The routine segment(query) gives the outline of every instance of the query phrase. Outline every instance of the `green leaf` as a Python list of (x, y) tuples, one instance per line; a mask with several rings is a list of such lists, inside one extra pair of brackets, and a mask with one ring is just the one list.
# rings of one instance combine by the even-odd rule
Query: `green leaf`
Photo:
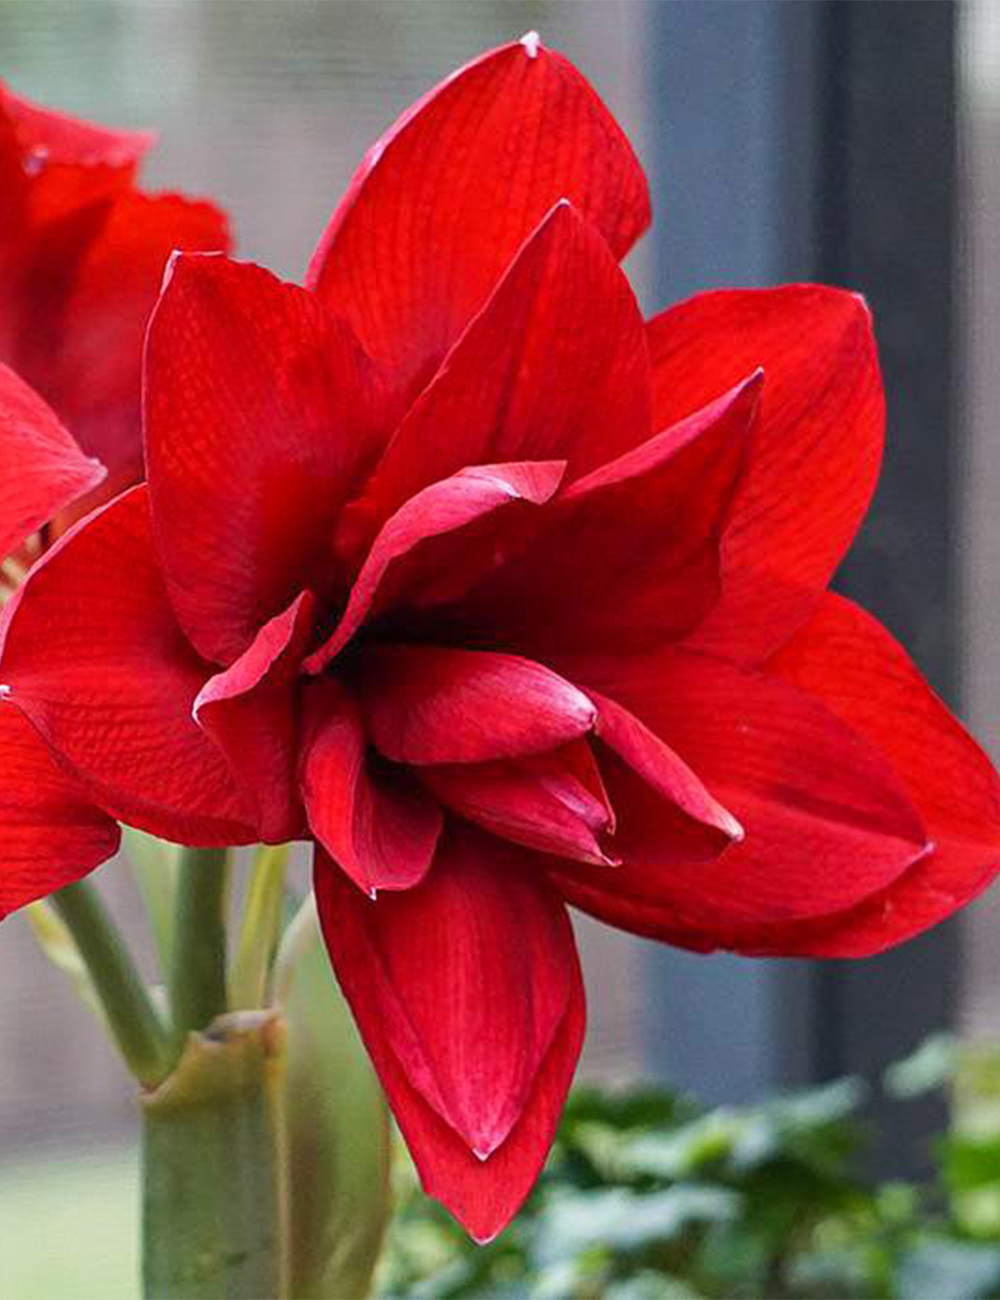
[(739, 1194), (728, 1189), (690, 1184), (644, 1195), (624, 1188), (613, 1188), (581, 1193), (569, 1193), (552, 1198), (539, 1218), (535, 1251), (542, 1263), (573, 1256), (598, 1242), (609, 1250), (629, 1251), (673, 1240), (687, 1228), (696, 1224), (728, 1222), (737, 1216), (741, 1202)]
[(604, 1293), (604, 1300), (700, 1300), (702, 1293), (695, 1290), (688, 1284), (665, 1274), (648, 1270), (640, 1270), (631, 1277), (611, 1284)]
[(845, 1078), (814, 1089), (773, 1099), (754, 1111), (745, 1112), (745, 1121), (733, 1142), (732, 1163), (734, 1171), (746, 1173), (782, 1156), (791, 1156), (819, 1169), (835, 1168), (852, 1144), (852, 1135), (844, 1123), (856, 1113), (866, 1094), (865, 1084), (857, 1078)]
[(1000, 1137), (984, 1138), (960, 1136), (951, 1136), (942, 1146), (945, 1179), (953, 1191), (965, 1191), (988, 1187), (1000, 1187)]
[(891, 1065), (884, 1073), (883, 1080), (886, 1093), (899, 1099), (912, 1099), (942, 1087), (950, 1082), (956, 1068), (958, 1048), (957, 1039), (952, 1035), (942, 1033), (930, 1036), (909, 1056)]
[(928, 1238), (903, 1256), (897, 1273), (896, 1292), (899, 1300), (980, 1300), (994, 1292), (1000, 1285), (1000, 1247), (953, 1240)]
[(333, 974), (319, 932), (313, 907), (295, 919), (296, 936), (293, 951), (284, 953), (282, 977), (288, 1038), (287, 1104), (291, 1230), (291, 1300), (339, 1300), (367, 1295), (388, 1213), (390, 1160), (390, 1124), (386, 1102)]
[(744, 1122), (737, 1111), (729, 1108), (718, 1108), (674, 1130), (655, 1131), (633, 1139), (620, 1152), (621, 1171), (632, 1175), (641, 1174), (664, 1179), (683, 1179), (698, 1171), (727, 1159), (732, 1151)]

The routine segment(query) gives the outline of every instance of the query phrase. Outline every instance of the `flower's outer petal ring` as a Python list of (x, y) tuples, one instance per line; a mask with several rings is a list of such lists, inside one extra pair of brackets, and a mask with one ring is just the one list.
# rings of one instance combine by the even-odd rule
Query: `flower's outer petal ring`
[[(629, 813), (642, 817), (643, 807), (623, 807), (622, 793), (607, 773), (609, 795), (618, 813), (620, 830), (616, 839), (623, 861), (611, 881), (584, 865), (572, 871), (592, 901), (602, 888), (608, 893), (607, 919), (627, 927), (628, 904), (659, 908), (667, 929), (705, 932), (743, 925), (799, 921), (840, 911), (892, 884), (930, 851), (928, 832), (900, 776), (880, 749), (812, 696), (773, 676), (688, 652), (670, 651), (654, 656), (597, 660), (559, 665), (593, 692), (599, 688), (669, 743), (743, 827), (745, 835), (711, 863), (658, 863), (648, 853), (628, 851)], [(580, 903), (582, 894), (568, 888), (567, 897)], [(553, 868), (567, 877), (566, 863)]]
[(0, 483), (0, 561), (8, 555), (31, 533), (50, 520), (54, 513), (102, 481), (105, 471), (98, 462), (85, 456), (48, 406), (9, 368), (0, 363), (0, 462), (3, 466), (3, 477)]
[(178, 619), (200, 654), (227, 666), (248, 648), (262, 625), (287, 607), (302, 589), (312, 589), (322, 601), (336, 578), (331, 549), (336, 518), (377, 446), (383, 412), (379, 379), (346, 326), (330, 317), (315, 296), (258, 268), (216, 255), (176, 254), (148, 331), (144, 387), (146, 456), (157, 545)]
[(766, 375), (751, 456), (722, 543), (722, 597), (716, 609), (693, 638), (695, 646), (747, 664), (759, 663), (782, 644), (810, 614), (844, 555), (871, 500), (881, 461), (885, 414), (882, 385), (869, 311), (859, 295), (822, 286), (796, 285), (766, 290), (727, 290), (701, 294), (662, 313), (648, 324), (657, 428), (688, 415), (759, 365)]
[(568, 198), (621, 258), (650, 223), (649, 188), (630, 144), (595, 92), (571, 64), (533, 39), (492, 50), (456, 72), (407, 111), (369, 151), (323, 236), (310, 265), (307, 283), (351, 325), (365, 348), (410, 395), (426, 381), (474, 313), (481, 307), (519, 246), (558, 199)]
[(224, 757), (191, 717), (194, 700), (212, 671), (191, 649), (173, 615), (153, 544), (147, 491), (140, 485), (73, 527), (41, 560), (7, 607), (0, 675), (13, 699), (98, 804), (120, 820), (179, 843), (203, 845), (246, 843), (256, 839), (252, 813), (235, 785)]
[(115, 821), (88, 802), (75, 782), (57, 766), (45, 742), (10, 700), (0, 698), (0, 820), (4, 829), (0, 857), (0, 917), (76, 881), (116, 853), (121, 836)]

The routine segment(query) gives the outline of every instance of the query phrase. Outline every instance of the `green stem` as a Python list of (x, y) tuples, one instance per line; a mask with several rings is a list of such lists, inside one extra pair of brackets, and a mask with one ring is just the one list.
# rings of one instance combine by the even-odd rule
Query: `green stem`
[(314, 893), (311, 889), (302, 901), (282, 935), (275, 957), (271, 979), (273, 1000), (278, 1005), (285, 1005), (290, 995), (297, 965), (308, 953), (317, 939), (319, 923)]
[(167, 1039), (161, 1020), (150, 999), (147, 990), (97, 892), (89, 882), (82, 881), (66, 887), (52, 896), (52, 904), (69, 931), (89, 974), (112, 1035), (133, 1075), (145, 1086), (153, 1086), (163, 1079), (169, 1068)]
[(282, 919), (285, 880), (289, 849), (287, 845), (262, 846), (257, 850), (245, 904), (235, 953), (229, 975), (229, 1005), (232, 1010), (247, 1010), (264, 1007), (267, 999), (269, 974)]
[(288, 1204), (283, 1105), (284, 1025), (277, 1013), (232, 1013), (216, 1019), (210, 1034), (191, 1033), (178, 1066), (161, 1087), (141, 1099), (143, 1118), (143, 1281), (146, 1300), (280, 1300), (288, 1294)]
[(133, 828), (125, 827), (123, 831), (123, 842), (152, 932), (157, 951), (161, 971), (165, 974), (169, 970), (175, 868), (177, 847)]
[(189, 1033), (206, 1029), (216, 1017), (226, 1010), (226, 947), (225, 914), (228, 879), (228, 850), (186, 848), (179, 855), (174, 900), (174, 916), (168, 984), (172, 1021), (172, 1045), (176, 1059), (183, 1052)]

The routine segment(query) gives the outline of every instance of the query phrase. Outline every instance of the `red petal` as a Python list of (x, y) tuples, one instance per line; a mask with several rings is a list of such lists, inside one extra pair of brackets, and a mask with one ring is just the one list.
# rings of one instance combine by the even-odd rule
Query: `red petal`
[(312, 633), (315, 601), (311, 593), (303, 592), (284, 612), (265, 624), (249, 649), (228, 669), (211, 678), (200, 690), (193, 707), (194, 718), (225, 754), (234, 778), (257, 811), (256, 823), (261, 841), (278, 844), (301, 836), (303, 822), (296, 778), (298, 755), (298, 682), (303, 652)]
[(325, 679), (308, 689), (300, 780), (311, 830), (332, 858), (364, 892), (374, 897), (378, 890), (408, 889), (419, 883), (429, 870), (444, 820), (438, 806), (404, 770), (377, 764), (369, 752), (360, 709), (348, 692), (332, 679)]
[(12, 552), (27, 536), (49, 520), (56, 511), (102, 480), (105, 472), (102, 466), (85, 456), (48, 407), (13, 371), (0, 364), (0, 462), (3, 466), (3, 476), (0, 482), (0, 561)]
[(54, 213), (52, 219), (26, 224), (6, 251), (3, 267), (4, 320), (0, 325), (0, 355), (49, 401), (55, 355), (62, 338), (62, 320), (65, 304), (71, 292), (80, 261), (90, 243), (98, 238), (113, 205), (109, 196)]
[[(671, 835), (700, 858), (714, 858), (733, 841), (738, 842), (744, 838), (743, 828), (727, 809), (712, 796), (695, 772), (661, 739), (632, 714), (607, 697), (594, 693), (593, 698), (598, 710), (595, 733), (621, 761), (634, 779), (631, 783), (621, 769), (613, 765), (612, 800), (619, 815), (623, 837), (617, 849), (631, 861), (641, 858), (649, 862), (652, 854), (659, 852), (661, 861), (676, 860), (677, 848), (668, 842)], [(638, 803), (669, 827), (669, 836), (657, 826), (632, 826), (630, 814), (638, 813)], [(652, 806), (648, 796), (636, 795), (631, 785), (637, 780), (656, 798)], [(683, 816), (679, 818), (661, 806), (664, 800)], [(684, 825), (685, 819), (694, 825)]]
[(844, 598), (828, 593), (816, 614), (771, 665), (781, 676), (823, 701), (824, 705), (883, 751), (905, 784), (927, 826), (935, 849), (889, 887), (849, 912), (801, 927), (751, 936), (744, 946), (767, 950), (823, 956), (863, 956), (888, 948), (944, 919), (984, 889), (1000, 870), (1000, 780), (989, 759), (928, 687), (903, 649), (877, 621)]
[(110, 468), (126, 467), (141, 478), (140, 377), (143, 342), (149, 317), (160, 291), (165, 267), (173, 250), (225, 250), (230, 243), (226, 216), (212, 204), (190, 201), (176, 195), (147, 196), (130, 190), (116, 198), (98, 234), (90, 241), (73, 271), (72, 284), (55, 320), (41, 321), (34, 340), (38, 350), (33, 367), (27, 369), (87, 451), (99, 456)]
[(381, 410), (376, 377), (347, 329), (327, 315), (313, 294), (281, 282), (259, 268), (215, 256), (178, 256), (148, 328), (144, 398), (148, 470), (158, 544), (177, 617), (202, 655), (228, 664), (249, 646), (261, 624), (285, 608), (302, 588), (314, 589), (321, 599), (333, 580), (332, 537), (336, 518), (374, 444)]
[(517, 762), (445, 765), (420, 769), (420, 779), (450, 810), (503, 838), (548, 853), (609, 865), (613, 862), (597, 837), (614, 829), (614, 816), (597, 769), (585, 742), (579, 741), (550, 753)]
[(0, 698), (0, 769), (4, 774), (0, 787), (0, 824), (3, 830), (0, 852), (0, 917), (81, 878), (117, 851), (120, 835), (116, 822), (85, 801), (78, 786), (56, 766), (43, 740), (13, 705)]
[[(4, 202), (0, 209), (0, 267), (6, 280), (14, 271), (8, 264), (12, 243), (22, 231), (26, 215), (27, 193), (27, 178), (22, 165), (20, 149), (13, 125), (4, 113), (0, 112), (0, 191), (4, 196)], [(0, 356), (4, 353), (8, 344), (8, 332), (4, 325), (0, 325)]]
[[(373, 610), (377, 597), (380, 610), (405, 593), (418, 595), (421, 584), (440, 582), (451, 558), (426, 545), (432, 539), (441, 538), (516, 502), (539, 505), (549, 500), (563, 479), (565, 461), (473, 466), (419, 492), (404, 504), (382, 527), (353, 586), (344, 614), (328, 642), (305, 662), (308, 672), (321, 672), (343, 648)], [(461, 548), (454, 558), (461, 562)]]
[(180, 843), (231, 844), (255, 839), (245, 805), (234, 788), (225, 759), (191, 719), (192, 705), (209, 672), (189, 647), (172, 614), (153, 546), (146, 490), (138, 487), (70, 531), (39, 563), (13, 599), (0, 666), (0, 680), (10, 684), (12, 697), (66, 764), (85, 781), (102, 806), (119, 819)]
[(640, 166), (622, 132), (587, 82), (561, 55), (517, 42), (487, 53), (447, 79), (405, 113), (370, 150), (324, 234), (309, 270), (308, 283), (350, 323), (370, 354), (388, 366), (402, 387), (424, 383), (474, 313), (480, 308), (518, 247), (557, 200), (567, 197), (602, 234), (617, 257), (623, 256), (650, 222), (648, 190)]
[(379, 518), (383, 518), (419, 489), (468, 465), (528, 459), (567, 459), (570, 477), (577, 477), (647, 438), (651, 433), (648, 358), (642, 317), (629, 285), (600, 236), (565, 202), (556, 206), (528, 240), (483, 309), (458, 340), (441, 370), (397, 429), (369, 489)]
[(610, 884), (585, 866), (572, 871), (590, 897), (568, 888), (567, 896), (614, 923), (648, 933), (648, 927), (628, 921), (633, 903), (642, 917), (653, 907), (670, 929), (704, 932), (724, 926), (790, 920), (825, 914), (850, 906), (896, 879), (928, 851), (923, 824), (891, 766), (878, 750), (812, 698), (774, 678), (698, 655), (671, 652), (645, 659), (576, 666), (577, 680), (598, 684), (672, 744), (744, 826), (745, 836), (713, 863), (663, 866), (630, 860), (623, 847), (628, 814), (612, 781), (608, 789), (618, 811), (624, 862)]
[(0, 110), (14, 126), (21, 147), (26, 155), (33, 156), (41, 163), (75, 163), (87, 165), (101, 164), (115, 168), (133, 167), (155, 143), (155, 136), (147, 132), (118, 130), (105, 127), (40, 106), (14, 92), (0, 82)]
[(570, 647), (618, 653), (661, 648), (696, 628), (713, 607), (719, 596), (719, 541), (747, 454), (761, 386), (759, 373), (694, 415), (578, 481), (559, 496), (521, 550), (504, 558), (492, 575), (471, 592), (452, 615), (458, 627), (477, 639), (486, 634), (540, 659), (556, 655)]
[(21, 219), (26, 216), (32, 225), (50, 222), (128, 190), (135, 177), (139, 161), (154, 142), (152, 134), (112, 130), (41, 107), (17, 95), (0, 83), (0, 134), (12, 142), (23, 182), (18, 185), (19, 194), (3, 187), (5, 203), (16, 196)]
[(760, 365), (766, 375), (753, 454), (734, 506), (722, 548), (723, 600), (695, 639), (698, 646), (750, 664), (766, 657), (808, 616), (849, 545), (871, 498), (880, 465), (884, 420), (884, 401), (869, 313), (859, 296), (818, 286), (793, 286), (774, 290), (717, 292), (700, 295), (667, 311), (650, 323), (649, 337), (654, 377), (654, 407), (658, 428), (690, 413)]
[(384, 645), (369, 647), (357, 671), (368, 731), (374, 745), (390, 761), (419, 764), (461, 763), (520, 757), (553, 749), (590, 731), (595, 719), (595, 707), (581, 690), (541, 665), (513, 655), (422, 646)]
[(472, 833), (445, 844), (430, 876), (419, 888), (368, 902), (320, 857), (316, 874), (317, 898), (326, 941), (339, 979), (429, 1193), (441, 1199), (480, 1241), (494, 1236), (516, 1212), (544, 1163), (581, 1045), (584, 1018), (583, 989), (571, 928), (557, 897), (534, 872), (522, 869), (516, 852)]

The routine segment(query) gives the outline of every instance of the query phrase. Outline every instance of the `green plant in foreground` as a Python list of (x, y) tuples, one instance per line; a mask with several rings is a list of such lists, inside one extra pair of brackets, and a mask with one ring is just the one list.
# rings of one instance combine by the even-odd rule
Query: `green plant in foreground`
[(400, 1162), (397, 1175), (399, 1207), (378, 1278), (382, 1297), (568, 1300), (715, 1300), (766, 1297), (770, 1300), (988, 1300), (1000, 1297), (1000, 1056), (995, 1049), (957, 1049), (947, 1040), (936, 1038), (889, 1072), (884, 1085), (898, 1103), (948, 1083), (957, 1096), (954, 1129), (935, 1143), (939, 1174), (929, 1186), (865, 1181), (856, 1163), (866, 1132), (859, 1112), (867, 1090), (851, 1078), (751, 1106), (706, 1109), (670, 1093), (648, 1090), (616, 1093), (580, 1089), (573, 1095), (548, 1166), (536, 1192), (510, 1232), (485, 1249), (472, 1248), (446, 1215), (419, 1195), (411, 1168)]

